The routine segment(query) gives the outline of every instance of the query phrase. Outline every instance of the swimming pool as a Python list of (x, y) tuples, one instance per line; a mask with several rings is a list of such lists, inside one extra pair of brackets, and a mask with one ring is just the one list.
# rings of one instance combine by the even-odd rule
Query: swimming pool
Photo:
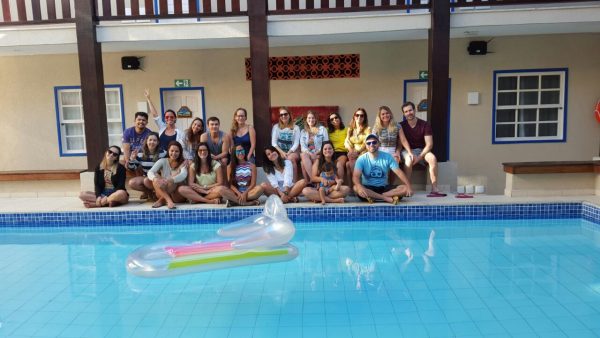
[(144, 279), (126, 275), (124, 264), (127, 254), (138, 246), (164, 240), (196, 240), (212, 237), (216, 224), (128, 227), (108, 227), (0, 228), (0, 337), (336, 337), (557, 336), (600, 336), (600, 233), (598, 223), (579, 218), (566, 219), (405, 221), (298, 223), (298, 232), (293, 242), (300, 250), (300, 257), (290, 262), (239, 268), (160, 279)]

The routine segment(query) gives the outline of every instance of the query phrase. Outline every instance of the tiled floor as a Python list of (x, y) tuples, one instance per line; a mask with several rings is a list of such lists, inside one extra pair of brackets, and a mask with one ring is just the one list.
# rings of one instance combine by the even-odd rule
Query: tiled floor
[[(501, 195), (474, 195), (474, 198), (464, 199), (455, 198), (455, 195), (449, 193), (447, 197), (428, 198), (424, 192), (420, 192), (411, 197), (403, 199), (400, 205), (455, 205), (495, 203), (509, 203), (564, 202), (578, 202), (585, 201), (600, 205), (600, 196), (560, 196), (538, 197), (508, 197)], [(40, 212), (63, 211), (81, 211), (85, 210), (80, 201), (74, 197), (48, 197), (46, 198), (0, 198), (0, 212), (6, 213), (15, 212)], [(97, 208), (93, 211), (143, 210), (150, 210), (152, 205), (148, 202), (145, 203), (133, 198), (130, 203), (127, 205), (112, 209), (108, 208)], [(224, 204), (219, 206), (198, 204), (193, 205), (181, 203), (177, 207), (182, 209), (205, 208), (225, 208)], [(343, 204), (344, 206), (365, 205), (355, 197), (348, 197), (348, 203)], [(320, 205), (309, 202), (294, 204), (300, 207), (320, 207)], [(333, 203), (326, 206), (336, 206)], [(262, 199), (264, 204), (264, 196)]]

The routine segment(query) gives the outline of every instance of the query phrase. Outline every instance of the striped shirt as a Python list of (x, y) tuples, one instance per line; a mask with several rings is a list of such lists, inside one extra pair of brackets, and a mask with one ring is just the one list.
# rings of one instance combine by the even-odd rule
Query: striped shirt
[(146, 176), (149, 169), (154, 165), (156, 161), (167, 156), (167, 151), (161, 150), (158, 155), (155, 161), (152, 156), (145, 156), (143, 152), (139, 152), (134, 160), (130, 160), (128, 164), (128, 169), (134, 171), (141, 166), (143, 171), (144, 176)]

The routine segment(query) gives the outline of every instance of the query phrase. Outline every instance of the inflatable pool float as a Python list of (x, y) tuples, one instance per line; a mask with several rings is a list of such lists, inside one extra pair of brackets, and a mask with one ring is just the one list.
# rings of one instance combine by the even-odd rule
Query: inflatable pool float
[(158, 243), (138, 248), (129, 255), (126, 262), (127, 271), (134, 275), (142, 277), (165, 277), (248, 265), (280, 262), (292, 260), (298, 256), (298, 248), (288, 243), (295, 234), (295, 227), (289, 218), (281, 200), (277, 196), (273, 195), (268, 198), (262, 214), (256, 215), (228, 225), (216, 231), (219, 237), (209, 241), (189, 243)]

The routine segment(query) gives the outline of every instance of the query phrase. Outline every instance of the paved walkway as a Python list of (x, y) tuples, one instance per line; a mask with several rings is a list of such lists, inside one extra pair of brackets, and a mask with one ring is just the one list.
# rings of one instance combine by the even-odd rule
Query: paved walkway
[[(501, 195), (476, 195), (472, 198), (466, 199), (455, 198), (455, 194), (450, 194), (446, 197), (428, 198), (425, 193), (421, 192), (409, 198), (404, 198), (399, 205), (456, 205), (467, 204), (510, 203), (562, 202), (569, 201), (578, 202), (585, 201), (593, 203), (600, 206), (600, 196), (563, 196), (541, 197), (508, 197)], [(0, 212), (4, 213), (21, 212), (42, 212), (65, 211), (83, 211), (88, 210), (84, 208), (79, 199), (75, 197), (51, 197), (46, 198), (0, 198)], [(133, 198), (130, 203), (127, 205), (116, 208), (97, 208), (89, 210), (99, 211), (140, 210), (151, 210), (151, 203), (141, 201)], [(225, 208), (225, 205), (185, 204), (181, 203), (176, 206), (181, 209), (204, 208)], [(328, 207), (365, 205), (364, 201), (360, 203), (356, 197), (348, 197), (348, 203), (342, 204), (327, 204)], [(318, 204), (315, 204), (311, 202), (303, 202), (293, 205), (300, 207), (322, 207)], [(381, 205), (386, 205), (386, 203), (381, 203)], [(264, 196), (262, 200), (264, 203)]]

